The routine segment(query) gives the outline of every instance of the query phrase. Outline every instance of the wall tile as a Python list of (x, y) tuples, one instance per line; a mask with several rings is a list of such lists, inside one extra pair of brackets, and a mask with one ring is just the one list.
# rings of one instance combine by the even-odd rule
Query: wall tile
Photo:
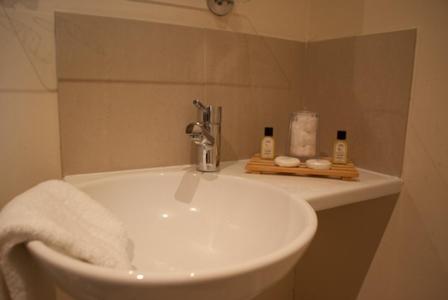
[(205, 43), (206, 41), (205, 55), (206, 79), (207, 83), (232, 85), (243, 86), (249, 86), (251, 82), (249, 58), (250, 59), (248, 44), (247, 35), (215, 30), (205, 30)]
[(331, 153), (331, 146), (334, 141), (338, 129), (348, 130), (348, 139), (350, 146), (350, 157), (357, 164), (365, 168), (395, 175), (401, 175), (412, 78), (416, 30), (408, 30), (397, 32), (314, 42), (310, 43), (307, 53), (308, 70), (306, 82), (305, 99), (306, 105), (320, 114), (320, 145), (324, 152)]
[[(245, 158), (257, 152), (263, 126), (276, 126), (278, 153), (284, 153), (287, 138), (289, 114), (306, 106), (321, 114), (320, 142), (322, 151), (330, 153), (336, 129), (347, 129), (351, 146), (351, 157), (360, 166), (392, 174), (400, 174), (402, 162), (406, 127), (415, 36), (415, 31), (408, 31), (311, 43), (306, 53), (304, 44), (276, 39), (220, 31), (195, 29), (176, 26), (107, 18), (61, 14), (57, 16), (58, 29), (58, 63), (61, 82), (78, 80), (117, 83), (122, 82), (137, 83), (150, 82), (166, 85), (170, 83), (188, 82), (194, 84), (207, 82), (205, 86), (197, 85), (195, 95), (204, 90), (204, 102), (220, 104), (224, 107), (224, 114), (233, 121), (223, 125), (223, 159)], [(176, 72), (165, 65), (180, 58), (176, 52), (162, 53), (165, 48), (186, 51), (193, 46), (183, 42), (177, 46), (177, 37), (186, 33), (201, 46), (192, 59), (182, 58), (176, 65), (186, 63)], [(138, 65), (148, 51), (158, 57), (157, 62)], [(136, 45), (148, 35), (150, 40), (161, 40), (165, 42), (146, 45), (141, 49)], [(131, 38), (119, 31), (122, 27), (133, 33)], [(125, 47), (116, 46), (118, 40), (124, 40)], [(87, 40), (83, 32), (93, 29)], [(304, 106), (301, 100), (303, 92), (307, 99)], [(256, 114), (248, 113), (256, 106)], [(175, 159), (176, 162), (188, 162), (183, 159)]]
[(300, 77), (298, 76), (304, 69), (299, 68), (298, 65), (303, 62), (305, 45), (304, 43), (290, 41), (253, 35), (241, 34), (212, 30), (205, 30), (206, 42), (205, 58), (206, 64), (206, 81), (210, 84), (215, 84), (285, 89), (290, 89), (297, 88)]
[(57, 62), (58, 79), (63, 79), (153, 82), (195, 83), (203, 83), (204, 58), (203, 31), (188, 27), (113, 18), (80, 15), (57, 13), (56, 18)]
[[(435, 300), (445, 300), (448, 293), (446, 265), (442, 264), (444, 252), (438, 252), (438, 246), (435, 242), (442, 240), (432, 238), (434, 227), (428, 227), (428, 212), (422, 213), (418, 207), (417, 198), (412, 197), (410, 192), (405, 185), (381, 242), (364, 280), (357, 299), (370, 300), (380, 299), (385, 300), (407, 299), (412, 300), (428, 299)], [(439, 207), (435, 202), (430, 205), (442, 215), (444, 206)], [(425, 202), (431, 203), (434, 195), (430, 191), (431, 197), (425, 196)], [(437, 231), (444, 231), (447, 222), (440, 227)], [(424, 188), (427, 192), (432, 190), (429, 188)], [(437, 217), (431, 215), (430, 219)], [(444, 234), (437, 236), (440, 238)]]
[(4, 11), (0, 9), (0, 60), (0, 90), (6, 91), (29, 90), (44, 90), (44, 88), (36, 75), (36, 72), (23, 49), (19, 41), (14, 28)]
[[(23, 75), (29, 76), (33, 75), (39, 80), (40, 89), (53, 92), (56, 91), (56, 69), (54, 39), (54, 14), (43, 12), (34, 12), (21, 10), (17, 10), (13, 8), (5, 8), (5, 12), (8, 16), (10, 21), (10, 25), (20, 43), (20, 47), (19, 51), (23, 53), (26, 57), (25, 61), (29, 63), (32, 68), (32, 72)], [(18, 63), (15, 59), (13, 63)], [(15, 52), (9, 52), (10, 55)], [(22, 81), (20, 78), (18, 82)]]
[(13, 197), (43, 180), (61, 178), (57, 103), (56, 94), (48, 93), (0, 93), (0, 139), (1, 143), (0, 150), (0, 208)]
[(196, 117), (196, 112), (191, 100), (201, 96), (202, 88), (194, 85), (190, 86), (152, 85), (148, 84), (110, 83), (61, 82), (59, 87), (60, 103), (60, 117), (63, 170), (65, 174), (72, 174), (148, 167), (189, 163), (191, 155), (191, 143), (185, 133), (185, 128), (188, 123), (194, 121)]
[[(250, 77), (252, 86), (262, 87), (281, 88), (285, 89), (290, 88), (289, 79), (283, 69), (283, 67), (280, 63), (279, 60), (272, 50), (271, 45), (275, 43), (283, 45), (286, 42), (274, 39), (270, 39), (260, 36), (248, 35), (247, 37), (249, 49)], [(289, 58), (298, 57), (298, 53), (296, 53)]]
[[(116, 19), (64, 14), (58, 14), (56, 18), (57, 30), (57, 47), (63, 171), (68, 174), (190, 163), (195, 163), (195, 149), (184, 132), (186, 124), (196, 120), (196, 110), (190, 102), (197, 97), (206, 103), (223, 106), (222, 151), (222, 160), (232, 160), (247, 158), (258, 152), (264, 126), (274, 126), (279, 154), (283, 153), (286, 143), (289, 113), (300, 108), (302, 88), (298, 83), (301, 77), (305, 45), (301, 43), (271, 38), (258, 38), (250, 35)], [(177, 51), (188, 52), (193, 46), (197, 49), (191, 58), (179, 56)], [(148, 43), (139, 49), (138, 40), (161, 41), (161, 43)], [(156, 61), (143, 62), (148, 52)]]
[(223, 107), (223, 113), (222, 134), (223, 160), (231, 160), (247, 158), (260, 151), (260, 143), (264, 133), (264, 127), (274, 127), (274, 135), (276, 143), (276, 152), (280, 154), (284, 154), (289, 124), (289, 112), (299, 109), (300, 103), (297, 98), (287, 90), (281, 90), (258, 88), (225, 87), (221, 86), (207, 86), (205, 90), (205, 97), (211, 103), (215, 105), (219, 105)]
[[(447, 216), (448, 208), (447, 196), (448, 190), (447, 186), (448, 182), (443, 175), (443, 166), (436, 160), (444, 158), (433, 157), (428, 154), (432, 151), (429, 144), (424, 142), (423, 138), (429, 138), (426, 136), (421, 136), (411, 122), (408, 132), (407, 139), (407, 147), (403, 177), (407, 194), (402, 201), (412, 201), (414, 213), (409, 212), (410, 215), (405, 228), (402, 230), (411, 230), (410, 228), (421, 226), (425, 228), (427, 237), (421, 237), (427, 239), (434, 248), (439, 264), (444, 266), (446, 277), (448, 280), (448, 236), (445, 229), (448, 228), (448, 220)], [(419, 219), (414, 221), (414, 217)]]
[(258, 40), (263, 39), (262, 43), (264, 48), (270, 53), (271, 60), (275, 60), (277, 71), (278, 76), (281, 83), (280, 87), (287, 88), (288, 90), (302, 93), (304, 86), (304, 81), (306, 73), (306, 43), (271, 38), (263, 37), (258, 37), (252, 36)]
[(206, 88), (206, 96), (202, 97), (202, 88), (197, 86), (178, 86), (174, 89), (169, 85), (92, 83), (74, 82), (60, 82), (60, 106), (61, 134), (64, 174), (72, 174), (89, 172), (179, 164), (194, 162), (192, 156), (195, 150), (184, 132), (185, 126), (196, 119), (196, 110), (191, 103), (195, 97), (209, 99), (208, 103), (223, 106), (222, 151), (222, 160), (231, 160), (247, 158), (259, 151), (260, 141), (263, 135), (263, 127), (274, 126), (278, 153), (284, 153), (288, 129), (289, 112), (297, 109), (299, 105), (296, 98), (291, 96), (286, 90), (282, 93), (275, 90), (236, 88), (214, 86)]

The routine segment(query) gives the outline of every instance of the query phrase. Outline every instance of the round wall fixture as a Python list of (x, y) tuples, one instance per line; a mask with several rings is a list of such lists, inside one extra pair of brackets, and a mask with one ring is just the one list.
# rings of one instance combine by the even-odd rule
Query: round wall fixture
[(213, 13), (218, 16), (224, 16), (228, 14), (232, 9), (234, 4), (234, 0), (207, 0), (207, 4), (210, 11)]

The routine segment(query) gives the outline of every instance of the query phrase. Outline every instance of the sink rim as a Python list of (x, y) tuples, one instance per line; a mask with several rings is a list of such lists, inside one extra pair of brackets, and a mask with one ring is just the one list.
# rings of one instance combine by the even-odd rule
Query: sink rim
[[(298, 236), (286, 245), (267, 254), (233, 265), (222, 267), (216, 269), (200, 271), (193, 276), (183, 272), (175, 273), (159, 273), (146, 270), (120, 270), (103, 267), (90, 264), (64, 254), (47, 246), (41, 241), (29, 241), (26, 246), (33, 256), (37, 257), (46, 263), (54, 267), (61, 269), (93, 279), (116, 283), (136, 285), (184, 285), (234, 277), (243, 274), (253, 272), (274, 265), (291, 257), (302, 249), (305, 249), (312, 240), (317, 228), (317, 217), (315, 211), (306, 201), (293, 196), (277, 187), (273, 185), (265, 183), (261, 183), (244, 177), (244, 180), (273, 189), (286, 196), (292, 201), (301, 206), (305, 219), (305, 226)], [(241, 181), (242, 178), (235, 176), (223, 175), (223, 177), (232, 177)]]

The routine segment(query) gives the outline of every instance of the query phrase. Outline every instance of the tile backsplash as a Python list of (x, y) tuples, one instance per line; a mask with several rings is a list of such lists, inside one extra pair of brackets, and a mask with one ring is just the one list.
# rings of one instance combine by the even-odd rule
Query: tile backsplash
[(306, 75), (307, 86), (305, 98), (305, 105), (320, 113), (320, 146), (323, 151), (331, 153), (333, 142), (336, 138), (336, 130), (341, 129), (347, 130), (347, 137), (350, 147), (349, 154), (356, 164), (368, 169), (395, 175), (401, 175), (412, 81), (416, 30), (402, 31), (336, 39), (309, 43), (307, 54), (308, 71)]
[(58, 14), (56, 16), (57, 75), (59, 80), (82, 81), (101, 81), (147, 83), (182, 83), (199, 84), (204, 83), (205, 51), (204, 31), (194, 28), (165, 24), (145, 22), (94, 16)]
[(279, 151), (283, 153), (286, 143), (289, 113), (301, 108), (302, 82), (304, 68), (305, 48), (304, 43), (237, 33), (112, 18), (58, 13), (56, 17), (56, 38), (62, 159), (63, 174), (71, 174), (179, 164), (194, 163), (195, 153), (191, 142), (185, 134), (185, 128), (188, 123), (196, 120), (196, 111), (191, 102), (197, 97), (205, 103), (223, 106), (222, 141), (222, 160), (248, 158), (258, 150), (265, 126), (274, 126)]
[(186, 124), (196, 120), (196, 111), (191, 103), (196, 97), (209, 104), (223, 106), (222, 160), (246, 159), (258, 151), (264, 126), (273, 126), (279, 154), (285, 153), (290, 113), (305, 108), (317, 111), (321, 116), (321, 146), (327, 152), (337, 128), (347, 128), (352, 151), (350, 156), (358, 165), (393, 174), (400, 174), (401, 168), (413, 64), (415, 30), (352, 38), (306, 43), (239, 33), (114, 18), (56, 13), (56, 41), (62, 160), (63, 174), (72, 174), (193, 163), (195, 159), (194, 148), (184, 132)]

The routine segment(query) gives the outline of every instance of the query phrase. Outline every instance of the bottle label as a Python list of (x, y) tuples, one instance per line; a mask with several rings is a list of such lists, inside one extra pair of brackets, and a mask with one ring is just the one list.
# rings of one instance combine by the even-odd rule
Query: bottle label
[(274, 158), (274, 144), (273, 140), (269, 138), (265, 138), (262, 142), (261, 157), (263, 158), (267, 158), (271, 159)]
[(334, 148), (334, 154), (333, 159), (335, 163), (346, 163), (347, 161), (347, 147), (345, 143), (343, 142), (336, 142)]

